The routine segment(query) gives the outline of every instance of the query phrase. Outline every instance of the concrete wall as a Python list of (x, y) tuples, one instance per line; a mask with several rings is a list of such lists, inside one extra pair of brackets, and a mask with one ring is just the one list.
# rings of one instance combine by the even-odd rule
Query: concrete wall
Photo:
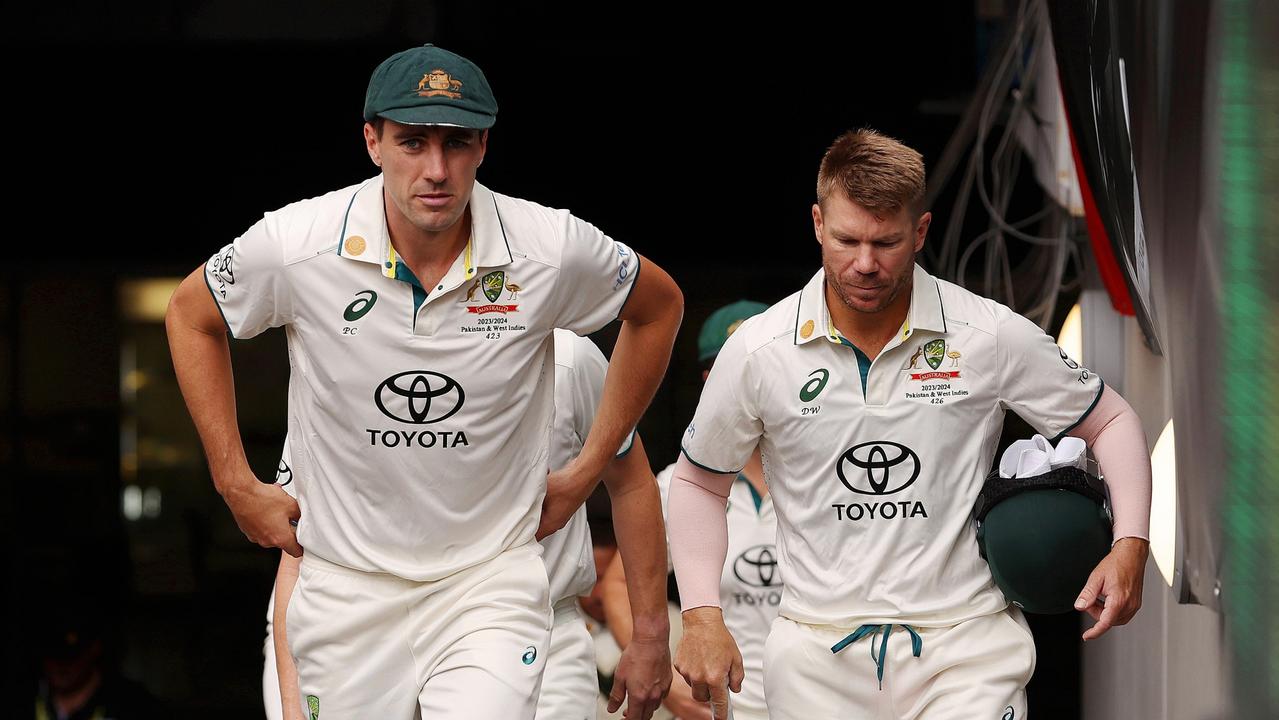
[[(1222, 615), (1203, 606), (1180, 604), (1151, 558), (1146, 567), (1142, 609), (1130, 623), (1086, 644), (1083, 651), (1083, 717), (1087, 720), (1215, 720), (1226, 717), (1230, 689), (1229, 658)], [(1172, 391), (1167, 358), (1153, 355), (1145, 346), (1135, 320), (1115, 314), (1102, 290), (1086, 290), (1081, 301), (1084, 314), (1084, 361), (1124, 395), (1142, 419), (1148, 442), (1152, 448), (1172, 413)], [(1188, 512), (1216, 512), (1208, 508), (1192, 508)]]

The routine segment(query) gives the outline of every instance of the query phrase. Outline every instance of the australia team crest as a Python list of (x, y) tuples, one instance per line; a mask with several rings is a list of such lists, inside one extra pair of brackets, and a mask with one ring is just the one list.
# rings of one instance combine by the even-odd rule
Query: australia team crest
[[(474, 314), (500, 313), (505, 314), (518, 311), (518, 304), (509, 302), (517, 299), (522, 287), (508, 276), (505, 271), (493, 271), (476, 280), (467, 290), (461, 301), (467, 304), (467, 311)], [(504, 299), (508, 302), (498, 302)], [(482, 299), (477, 296), (482, 294)]]
[[(921, 357), (931, 371), (910, 374), (910, 379), (917, 381), (948, 380), (960, 377), (959, 364), (962, 353), (952, 348), (948, 349), (945, 340), (938, 338), (930, 341), (919, 347), (911, 357), (908, 367), (909, 370), (921, 369), (918, 364)], [(942, 369), (944, 363), (946, 368)]]
[(932, 405), (942, 405), (969, 396), (966, 380), (961, 379), (961, 361), (964, 353), (948, 344), (944, 338), (936, 338), (916, 347), (904, 371), (906, 380), (904, 394), (905, 400)]

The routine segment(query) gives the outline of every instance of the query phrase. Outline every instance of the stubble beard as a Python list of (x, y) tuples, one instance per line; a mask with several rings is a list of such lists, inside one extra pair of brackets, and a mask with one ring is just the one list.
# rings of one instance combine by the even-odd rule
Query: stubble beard
[[(859, 305), (857, 301), (845, 291), (843, 284), (838, 279), (833, 284), (837, 296), (846, 307), (855, 312), (866, 314), (872, 314), (881, 312), (893, 304), (903, 291), (911, 288), (913, 277), (913, 263), (911, 267), (912, 272), (905, 272), (895, 283), (886, 297), (878, 304), (871, 308), (867, 308), (863, 305)], [(839, 276), (828, 272), (828, 278)]]
[(413, 201), (410, 197), (407, 208), (396, 203), (402, 217), (418, 230), (430, 234), (437, 234), (445, 231), (455, 226), (464, 217), (466, 204), (460, 210), (445, 216), (439, 213), (432, 213), (413, 206)]

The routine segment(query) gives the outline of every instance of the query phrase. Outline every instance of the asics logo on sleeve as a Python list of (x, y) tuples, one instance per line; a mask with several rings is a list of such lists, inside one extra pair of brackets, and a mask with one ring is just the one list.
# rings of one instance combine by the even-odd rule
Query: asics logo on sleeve
[(614, 289), (618, 288), (625, 283), (626, 283), (632, 272), (631, 262), (633, 257), (632, 251), (625, 244), (619, 243), (615, 243), (618, 256), (618, 264)]

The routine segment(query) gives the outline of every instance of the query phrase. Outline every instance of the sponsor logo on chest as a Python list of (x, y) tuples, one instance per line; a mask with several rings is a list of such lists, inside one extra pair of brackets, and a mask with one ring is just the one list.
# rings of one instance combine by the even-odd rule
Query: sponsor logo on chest
[(366, 428), (370, 446), (386, 448), (422, 449), (467, 447), (471, 444), (465, 430), (436, 425), (454, 417), (465, 406), (466, 394), (461, 384), (450, 376), (430, 370), (415, 370), (398, 373), (384, 380), (375, 389), (373, 398), (375, 406), (388, 419), (410, 427), (380, 428)]
[(782, 583), (778, 567), (776, 548), (771, 543), (747, 548), (733, 561), (732, 571), (742, 588), (733, 593), (733, 602), (740, 605), (759, 606), (779, 606), (781, 598)]
[(912, 486), (920, 476), (922, 468), (918, 455), (910, 448), (897, 442), (882, 440), (861, 443), (846, 450), (835, 462), (836, 475), (845, 488), (861, 497), (851, 503), (832, 503), (838, 521), (909, 520), (929, 517), (923, 501), (889, 498)]
[(291, 483), (293, 479), (293, 471), (284, 458), (281, 458), (278, 465), (274, 483), (282, 487)]

